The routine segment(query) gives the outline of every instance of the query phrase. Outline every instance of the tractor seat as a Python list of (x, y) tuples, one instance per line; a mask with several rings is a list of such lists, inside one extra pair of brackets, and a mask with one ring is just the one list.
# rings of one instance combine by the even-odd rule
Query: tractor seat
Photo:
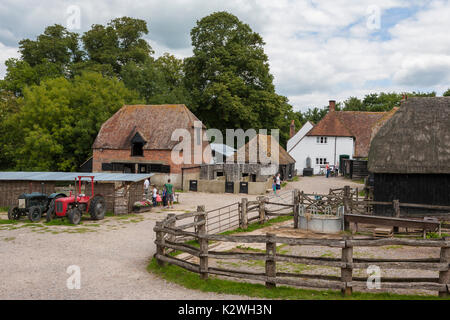
[(79, 197), (85, 197), (85, 194), (79, 194)]

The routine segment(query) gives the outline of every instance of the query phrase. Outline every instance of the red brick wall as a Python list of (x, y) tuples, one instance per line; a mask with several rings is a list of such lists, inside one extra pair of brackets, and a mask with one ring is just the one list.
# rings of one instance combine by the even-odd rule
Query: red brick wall
[[(144, 156), (139, 157), (135, 157), (131, 156), (131, 149), (123, 150), (117, 150), (103, 149), (101, 152), (100, 149), (93, 149), (93, 172), (102, 172), (102, 163), (120, 162), (141, 163), (160, 163), (166, 165), (170, 165), (170, 173), (173, 174), (181, 173), (181, 168), (195, 166), (194, 164), (173, 164), (171, 157), (171, 150), (144, 150)], [(192, 159), (194, 159), (193, 151), (191, 151)]]

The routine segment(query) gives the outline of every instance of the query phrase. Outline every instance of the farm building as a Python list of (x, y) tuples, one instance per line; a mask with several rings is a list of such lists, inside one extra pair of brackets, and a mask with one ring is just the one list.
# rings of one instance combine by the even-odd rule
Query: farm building
[[(39, 192), (49, 194), (56, 192), (65, 192), (68, 196), (69, 192), (74, 193), (74, 182), (76, 177), (89, 175), (94, 177), (94, 193), (104, 195), (106, 202), (106, 210), (115, 214), (126, 214), (132, 211), (134, 203), (143, 199), (143, 183), (146, 178), (150, 178), (153, 174), (90, 173), (64, 172), (0, 172), (0, 206), (7, 207), (16, 205), (19, 195), (26, 193)], [(86, 194), (90, 195), (90, 179), (84, 179), (83, 185), (83, 189)]]
[[(108, 120), (102, 126), (93, 145), (93, 153), (92, 164), (93, 172), (156, 173), (152, 181), (160, 186), (170, 178), (175, 187), (181, 187), (182, 169), (212, 162), (210, 158), (204, 159), (203, 155), (211, 155), (211, 151), (204, 153), (205, 148), (209, 148), (209, 143), (202, 140), (205, 127), (195, 115), (184, 105), (129, 105), (123, 107)], [(174, 161), (172, 153), (182, 139), (172, 138), (177, 129), (181, 129), (190, 134), (190, 154), (189, 161)], [(175, 152), (181, 154), (185, 152), (186, 158), (189, 152), (179, 150)]]
[(246, 144), (237, 150), (232, 158), (237, 165), (248, 164), (258, 165), (259, 176), (269, 177), (279, 172), (283, 180), (292, 178), (295, 174), (295, 161), (281, 145), (275, 139), (268, 135), (257, 134)]
[[(398, 200), (402, 203), (422, 204), (450, 206), (450, 97), (427, 97), (425, 98), (408, 98), (401, 106), (394, 116), (385, 123), (374, 137), (371, 146), (369, 154), (369, 169), (374, 175), (374, 201), (387, 201)], [(374, 211), (378, 214), (385, 215), (391, 214), (392, 207), (377, 206)], [(416, 214), (423, 213), (423, 209), (414, 209), (408, 208), (408, 213)]]
[[(318, 174), (324, 169), (327, 162), (331, 165), (339, 166), (342, 172), (343, 166), (342, 159), (357, 159), (362, 160), (368, 157), (369, 148), (373, 131), (377, 129), (394, 114), (397, 109), (387, 112), (335, 111), (335, 101), (331, 100), (329, 103), (329, 111), (325, 117), (315, 125), (308, 121), (297, 133), (291, 124), (291, 137), (287, 144), (287, 151), (296, 161), (295, 168), (299, 174), (307, 167), (307, 161), (311, 163), (311, 167), (314, 174)], [(363, 167), (363, 171), (368, 172)]]

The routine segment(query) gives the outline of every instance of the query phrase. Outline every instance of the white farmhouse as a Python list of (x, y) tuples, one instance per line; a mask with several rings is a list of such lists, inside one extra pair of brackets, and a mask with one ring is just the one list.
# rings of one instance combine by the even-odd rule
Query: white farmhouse
[(296, 133), (293, 121), (291, 124), (291, 137), (287, 143), (287, 151), (296, 161), (295, 168), (298, 174), (302, 174), (304, 168), (307, 168), (307, 161), (308, 157), (314, 174), (319, 174), (324, 168), (327, 162), (331, 165), (339, 166), (339, 162), (341, 157), (353, 159), (367, 158), (373, 129), (379, 128), (381, 122), (385, 122), (395, 113), (396, 109), (388, 112), (335, 111), (335, 101), (331, 100), (329, 103), (329, 112), (320, 122), (315, 125), (309, 121)]

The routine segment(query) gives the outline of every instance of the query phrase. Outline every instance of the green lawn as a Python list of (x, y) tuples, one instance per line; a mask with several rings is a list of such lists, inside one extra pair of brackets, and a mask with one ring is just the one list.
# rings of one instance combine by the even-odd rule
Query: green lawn
[[(211, 292), (224, 294), (243, 295), (256, 298), (281, 299), (284, 300), (439, 300), (443, 298), (432, 296), (406, 295), (400, 295), (388, 293), (366, 293), (354, 292), (352, 296), (344, 297), (339, 291), (327, 290), (316, 290), (298, 289), (284, 286), (268, 289), (262, 284), (256, 284), (219, 279), (215, 277), (211, 277), (207, 280), (201, 280), (198, 274), (186, 270), (177, 266), (168, 264), (163, 267), (159, 266), (155, 258), (153, 258), (148, 265), (147, 270), (161, 277), (166, 280), (188, 288), (205, 292)], [(444, 300), (450, 300), (449, 297)]]

